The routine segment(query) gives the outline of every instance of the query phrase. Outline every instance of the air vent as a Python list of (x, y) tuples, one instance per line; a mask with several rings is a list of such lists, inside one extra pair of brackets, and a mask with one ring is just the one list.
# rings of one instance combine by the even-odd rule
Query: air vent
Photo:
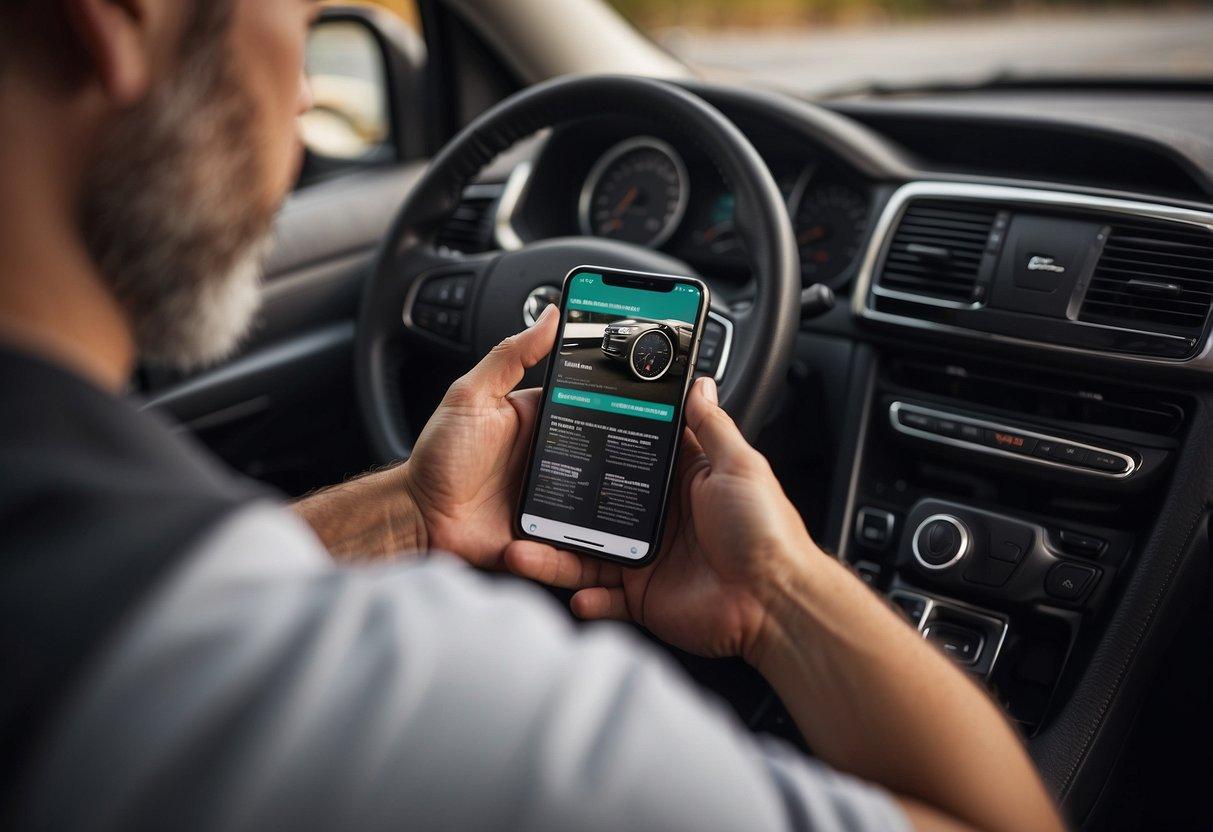
[(997, 207), (967, 201), (930, 199), (912, 201), (903, 215), (891, 242), (877, 285), (884, 289), (960, 302), (969, 302), (978, 299), (978, 279), (991, 229), (998, 211)]
[(502, 190), (500, 185), (473, 185), (465, 190), (459, 204), (438, 233), (436, 241), (438, 246), (466, 254), (481, 253), (494, 248), (493, 235), (494, 210)]
[(1080, 320), (1184, 336), (1197, 336), (1202, 332), (1213, 298), (1213, 233), (1195, 226), (1148, 220), (1118, 220), (1110, 224), (1110, 235), (1094, 272), (1080, 312)]

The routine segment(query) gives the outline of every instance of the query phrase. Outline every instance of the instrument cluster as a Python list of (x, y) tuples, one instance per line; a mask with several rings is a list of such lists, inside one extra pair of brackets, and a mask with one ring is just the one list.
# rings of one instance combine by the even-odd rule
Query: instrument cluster
[[(578, 227), (583, 234), (608, 238), (665, 250), (699, 268), (736, 269), (745, 267), (743, 244), (735, 229), (734, 198), (709, 164), (689, 165), (678, 151), (666, 141), (650, 136), (635, 136), (614, 144), (597, 158), (583, 182), (578, 201)], [(800, 255), (802, 275), (806, 284), (821, 282), (841, 289), (853, 275), (870, 222), (871, 198), (869, 185), (841, 166), (823, 158), (779, 158), (767, 159), (788, 208)]]

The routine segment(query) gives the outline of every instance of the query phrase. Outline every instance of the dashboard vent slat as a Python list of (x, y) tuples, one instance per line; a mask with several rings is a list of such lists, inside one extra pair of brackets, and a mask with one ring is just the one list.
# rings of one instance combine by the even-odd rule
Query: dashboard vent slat
[(924, 199), (910, 203), (901, 218), (892, 238), (884, 264), (875, 284), (883, 289), (965, 303), (976, 299), (979, 274), (989, 235), (997, 213), (997, 207), (962, 200)]
[(489, 251), (494, 247), (493, 235), (494, 211), (502, 188), (494, 185), (473, 185), (465, 190), (458, 205), (438, 232), (435, 242), (440, 247), (465, 254), (474, 254)]
[(1201, 334), (1213, 303), (1213, 233), (1196, 227), (1151, 220), (1116, 220), (1109, 224), (1109, 236), (1091, 279), (1090, 287), (1080, 310), (1078, 320), (1195, 338)]

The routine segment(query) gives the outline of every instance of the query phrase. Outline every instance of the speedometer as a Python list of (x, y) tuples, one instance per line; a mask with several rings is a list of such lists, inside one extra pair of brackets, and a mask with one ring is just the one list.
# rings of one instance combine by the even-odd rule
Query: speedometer
[(579, 201), (579, 223), (582, 233), (653, 247), (660, 246), (669, 239), (683, 218), (688, 201), (689, 183), (685, 164), (671, 145), (652, 137), (637, 137), (620, 143), (609, 149), (592, 167), (583, 186)]
[(795, 213), (793, 225), (800, 256), (802, 275), (808, 281), (825, 283), (835, 287), (848, 275), (859, 252), (859, 248), (867, 228), (868, 202), (865, 195), (851, 186), (842, 184), (826, 184), (805, 190)]
[(630, 363), (633, 371), (640, 380), (647, 381), (655, 380), (663, 376), (673, 362), (673, 345), (671, 340), (661, 329), (652, 329), (638, 336), (632, 346), (630, 357)]

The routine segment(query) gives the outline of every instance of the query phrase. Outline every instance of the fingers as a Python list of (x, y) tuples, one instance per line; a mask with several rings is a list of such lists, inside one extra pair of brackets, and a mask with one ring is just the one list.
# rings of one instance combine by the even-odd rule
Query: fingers
[(538, 388), (529, 388), (513, 391), (508, 396), (509, 401), (513, 404), (521, 419), (525, 422), (532, 420), (536, 414), (542, 397), (542, 390)]
[(733, 421), (724, 410), (719, 407), (715, 381), (709, 377), (701, 377), (693, 386), (686, 402), (686, 422), (714, 468), (726, 467), (748, 458), (754, 452)]
[(555, 342), (559, 316), (557, 307), (549, 304), (532, 327), (507, 338), (494, 347), (464, 378), (466, 384), (478, 392), (485, 392), (495, 397), (505, 396), (522, 380), (525, 370), (535, 365), (550, 352)]
[(512, 542), (505, 550), (505, 562), (508, 569), (515, 574), (551, 586), (567, 589), (617, 585), (620, 581), (620, 568), (616, 565), (556, 548), (536, 541), (521, 540)]
[(623, 588), (598, 586), (580, 590), (574, 594), (570, 601), (571, 610), (580, 618), (590, 620), (601, 619), (631, 620), (626, 601), (626, 596)]

